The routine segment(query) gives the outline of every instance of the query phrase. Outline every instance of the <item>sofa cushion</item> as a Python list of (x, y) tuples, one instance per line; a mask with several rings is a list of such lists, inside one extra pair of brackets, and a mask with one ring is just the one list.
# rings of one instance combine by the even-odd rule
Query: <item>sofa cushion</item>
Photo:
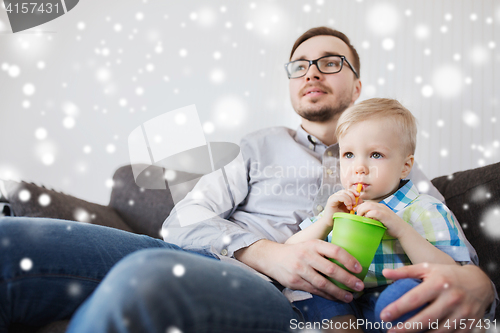
[[(160, 233), (162, 224), (168, 216), (174, 205), (173, 199), (165, 177), (165, 170), (160, 167), (152, 165), (144, 169), (138, 177), (138, 182), (142, 187), (137, 185), (131, 165), (127, 165), (118, 169), (115, 173), (113, 177), (114, 184), (109, 205), (114, 208), (123, 220), (137, 233), (144, 234), (157, 238), (162, 238)], [(201, 175), (190, 173), (170, 170), (170, 174), (174, 175), (177, 186), (175, 194), (177, 202), (187, 194), (195, 184), (197, 180)], [(164, 189), (156, 189), (160, 187), (164, 187)]]
[[(488, 274), (500, 291), (500, 263), (498, 254), (500, 253), (500, 163), (494, 164), (433, 179), (432, 183), (444, 196), (448, 207), (453, 211), (461, 225), (467, 238), (477, 251), (479, 258), (480, 267)], [(500, 309), (497, 308), (496, 316), (500, 318)]]
[(120, 217), (112, 208), (85, 201), (72, 196), (42, 187), (31, 183), (11, 181), (4, 181), (4, 185), (9, 203), (15, 216), (38, 217), (42, 217), (69, 220), (102, 225), (128, 231), (133, 231)]

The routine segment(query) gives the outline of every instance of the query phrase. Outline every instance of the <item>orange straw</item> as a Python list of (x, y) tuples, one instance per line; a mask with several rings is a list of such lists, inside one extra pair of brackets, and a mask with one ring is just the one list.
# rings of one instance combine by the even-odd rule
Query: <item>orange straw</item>
[[(357, 188), (358, 189), (356, 189), (358, 193), (360, 193), (362, 189), (362, 184), (360, 183), (358, 183)], [(353, 208), (357, 206), (359, 198), (359, 196), (355, 198), (355, 204)], [(354, 214), (354, 210), (352, 210), (351, 209), (350, 214)]]

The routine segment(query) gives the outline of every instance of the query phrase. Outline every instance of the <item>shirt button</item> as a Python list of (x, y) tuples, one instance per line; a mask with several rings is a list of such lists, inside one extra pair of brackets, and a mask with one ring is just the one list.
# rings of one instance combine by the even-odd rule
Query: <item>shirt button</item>
[(228, 253), (227, 249), (222, 249), (221, 251), (221, 255), (226, 256)]
[(330, 169), (327, 169), (326, 172), (330, 175), (334, 172)]
[(323, 211), (323, 207), (324, 206), (318, 205), (316, 208), (318, 212), (319, 212)]
[(310, 144), (312, 145), (309, 145), (309, 147), (312, 151), (314, 149), (314, 145)]
[(316, 143), (316, 139), (313, 137), (311, 137), (312, 142)]
[(333, 156), (333, 153), (330, 151), (328, 151), (327, 154), (329, 156)]

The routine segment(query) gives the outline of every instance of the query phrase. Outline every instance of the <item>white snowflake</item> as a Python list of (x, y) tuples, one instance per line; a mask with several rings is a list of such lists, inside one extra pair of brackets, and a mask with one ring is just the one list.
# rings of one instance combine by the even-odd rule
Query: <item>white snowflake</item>
[(463, 114), (462, 118), (465, 124), (471, 127), (475, 128), (479, 126), (480, 124), (480, 119), (474, 112), (470, 111), (465, 111)]
[(114, 153), (116, 150), (116, 146), (113, 144), (108, 144), (106, 147), (106, 151), (110, 154)]
[(23, 93), (28, 96), (30, 96), (34, 94), (36, 90), (34, 85), (30, 83), (28, 83), (23, 86)]
[(385, 50), (392, 50), (394, 48), (395, 44), (394, 40), (390, 38), (385, 38), (382, 42), (382, 48)]
[(63, 119), (63, 126), (68, 129), (70, 129), (74, 127), (76, 123), (75, 119), (72, 117), (68, 116)]
[(203, 125), (203, 129), (206, 134), (210, 134), (214, 132), (215, 128), (214, 124), (211, 122), (205, 122)]
[(28, 190), (24, 189), (19, 192), (18, 196), (21, 201), (26, 202), (31, 198), (31, 194)]
[(111, 179), (107, 179), (105, 182), (105, 186), (108, 188), (112, 188), (114, 185), (114, 181)]
[(48, 134), (46, 129), (41, 127), (35, 130), (35, 137), (39, 140), (44, 140), (47, 136)]
[(246, 116), (246, 109), (245, 105), (242, 100), (237, 97), (233, 96), (226, 96), (228, 97), (223, 97), (217, 101), (214, 108), (215, 110), (215, 121), (218, 126), (223, 127), (229, 128), (233, 128), (242, 124), (243, 120)]
[(55, 160), (55, 156), (54, 155), (50, 153), (47, 153), (42, 156), (42, 163), (48, 166), (53, 164)]
[(76, 221), (87, 223), (90, 223), (90, 216), (88, 212), (85, 209), (81, 208), (77, 208), (74, 212), (74, 217)]
[(96, 78), (101, 82), (105, 82), (109, 80), (111, 76), (111, 74), (110, 70), (104, 67), (101, 68), (96, 71)]
[(230, 244), (232, 239), (231, 240), (231, 236), (227, 235), (225, 235), (222, 240), (224, 245), (226, 245)]
[(426, 85), (422, 87), (421, 92), (424, 97), (428, 97), (427, 98), (432, 96), (434, 92), (433, 87), (429, 85)]
[(225, 74), (223, 70), (219, 69), (214, 69), (210, 74), (210, 79), (212, 83), (217, 84), (224, 82), (225, 78)]
[(429, 190), (429, 183), (425, 181), (422, 181), (417, 184), (417, 187), (420, 193), (427, 193)]
[(417, 39), (423, 40), (429, 37), (430, 33), (430, 30), (427, 25), (421, 24), (415, 28), (415, 35)]
[(197, 21), (200, 25), (204, 27), (208, 27), (213, 26), (216, 20), (216, 15), (215, 11), (208, 7), (207, 7), (200, 9), (198, 12), (198, 17)]
[(81, 296), (82, 292), (82, 287), (80, 283), (74, 282), (72, 282), (68, 284), (67, 291), (70, 297), (77, 297)]
[(8, 67), (8, 72), (9, 76), (13, 77), (14, 78), (19, 76), (21, 72), (21, 71), (19, 67), (15, 65), (12, 65)]
[(31, 259), (29, 258), (23, 258), (20, 262), (20, 266), (22, 270), (27, 271), (31, 270), (33, 266), (33, 263)]
[(41, 206), (47, 206), (51, 203), (51, 199), (49, 195), (45, 193), (39, 196), (38, 201)]
[(175, 170), (172, 170), (168, 169), (165, 171), (164, 178), (168, 181), (172, 181), (176, 178), (177, 174)]
[(482, 220), (484, 223), (484, 227), (483, 229), (485, 234), (489, 237), (495, 239), (500, 239), (500, 207), (496, 206), (488, 209), (483, 215)]
[(378, 3), (369, 10), (367, 14), (367, 25), (370, 31), (378, 35), (382, 36), (394, 33), (398, 28), (400, 19), (398, 11), (393, 5), (386, 3)]
[(486, 48), (481, 45), (477, 45), (471, 48), (470, 54), (472, 63), (479, 66), (481, 65), (485, 65), (490, 59), (490, 54)]
[(185, 273), (185, 267), (181, 264), (175, 264), (172, 271), (174, 275), (174, 276), (178, 277), (182, 277)]
[(167, 328), (165, 333), (183, 333), (180, 329), (174, 326), (172, 326)]

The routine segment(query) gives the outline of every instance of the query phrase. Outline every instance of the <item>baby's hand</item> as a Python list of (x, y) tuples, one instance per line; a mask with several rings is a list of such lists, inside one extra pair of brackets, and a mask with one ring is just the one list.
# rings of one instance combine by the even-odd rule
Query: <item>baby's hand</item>
[[(334, 213), (341, 212), (349, 213), (351, 209), (352, 210), (356, 203), (356, 197), (359, 197), (360, 194), (354, 190), (351, 189), (347, 190), (342, 190), (337, 192), (329, 197), (327, 204), (325, 208), (325, 215), (332, 216)], [(358, 200), (358, 205), (362, 203), (363, 201), (360, 197)]]
[(359, 205), (354, 209), (358, 215), (377, 220), (383, 223), (387, 227), (387, 231), (389, 235), (399, 239), (403, 234), (405, 230), (409, 225), (395, 213), (389, 208), (385, 205), (380, 203), (370, 202), (366, 202)]

